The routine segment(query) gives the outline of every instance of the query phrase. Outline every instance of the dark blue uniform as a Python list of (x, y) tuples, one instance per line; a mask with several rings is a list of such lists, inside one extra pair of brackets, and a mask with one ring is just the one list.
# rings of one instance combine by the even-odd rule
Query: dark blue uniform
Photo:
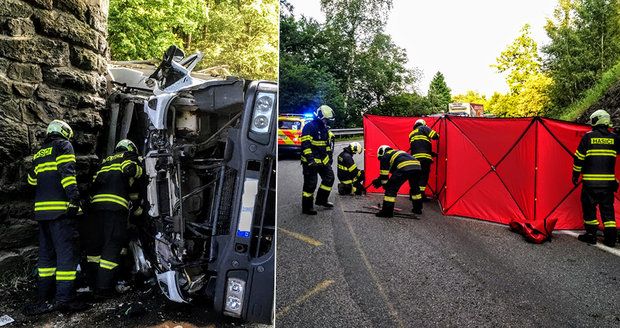
[(344, 195), (349, 195), (353, 193), (359, 194), (363, 193), (364, 189), (363, 185), (364, 181), (364, 172), (358, 169), (354, 161), (350, 147), (345, 147), (343, 151), (339, 155), (337, 159), (337, 176), (340, 182), (339, 189), (339, 194)]
[(432, 151), (432, 140), (439, 140), (439, 135), (436, 131), (425, 125), (421, 125), (409, 133), (411, 155), (420, 161), (421, 169), (421, 174), (419, 184), (419, 188), (423, 196), (427, 186), (430, 173), (430, 168), (433, 162)]
[(620, 150), (620, 138), (603, 126), (596, 126), (582, 138), (574, 155), (573, 176), (582, 175), (583, 187), (581, 197), (585, 229), (589, 234), (594, 235), (598, 228), (598, 221), (596, 217), (596, 206), (598, 206), (605, 229), (605, 239), (607, 244), (614, 245), (616, 241), (617, 229), (615, 220), (614, 201), (614, 192), (619, 188), (615, 176), (616, 155)]
[(305, 125), (303, 129), (301, 138), (302, 148), (301, 162), (303, 166), (303, 172), (304, 180), (302, 196), (302, 207), (304, 210), (311, 210), (313, 206), (313, 200), (314, 194), (318, 181), (317, 175), (320, 175), (321, 181), (317, 194), (316, 203), (320, 205), (326, 204), (334, 182), (334, 174), (331, 165), (332, 164), (333, 146), (334, 139), (326, 124), (320, 119), (314, 119)]
[[(93, 179), (91, 202), (90, 210), (92, 214), (89, 219), (91, 224), (88, 228), (92, 233), (86, 246), (88, 272), (91, 276), (96, 275), (96, 289), (110, 291), (114, 286), (114, 275), (119, 263), (121, 250), (127, 241), (127, 225), (130, 197), (130, 189), (134, 181), (142, 176), (143, 170), (137, 154), (129, 151), (121, 151), (105, 158), (102, 162), (98, 171)], [(95, 284), (95, 281), (91, 280), (91, 284)]]
[(35, 201), (35, 218), (39, 223), (38, 296), (39, 301), (51, 300), (55, 289), (55, 300), (60, 303), (67, 303), (73, 299), (77, 263), (75, 255), (75, 233), (74, 218), (70, 214), (70, 207), (77, 209), (79, 202), (79, 192), (77, 186), (75, 167), (76, 160), (73, 148), (69, 141), (59, 136), (52, 134), (44, 142), (43, 146), (33, 157), (33, 168), (28, 174), (28, 183), (36, 188)]
[(413, 206), (413, 212), (417, 213), (421, 213), (422, 209), (422, 197), (419, 188), (419, 182), (421, 170), (420, 162), (409, 154), (403, 151), (388, 149), (383, 156), (379, 157), (380, 165), (380, 175), (379, 179), (385, 190), (382, 212), (389, 214), (393, 214), (394, 205), (398, 191), (403, 184), (408, 180), (410, 187), (410, 196)]

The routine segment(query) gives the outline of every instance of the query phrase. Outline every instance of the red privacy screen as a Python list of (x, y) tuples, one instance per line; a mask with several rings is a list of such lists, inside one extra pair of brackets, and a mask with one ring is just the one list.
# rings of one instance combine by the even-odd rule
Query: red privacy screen
[[(540, 118), (493, 119), (448, 116), (444, 117), (425, 117), (426, 124), (439, 133), (440, 141), (434, 141), (433, 150), (438, 153), (431, 168), (427, 192), (438, 197), (444, 214), (475, 218), (506, 224), (513, 220), (524, 222), (557, 218), (556, 229), (583, 229), (583, 221), (580, 200), (581, 185), (574, 187), (571, 182), (573, 154), (582, 136), (590, 130), (590, 126)], [(408, 134), (417, 118), (364, 115), (365, 170), (368, 182), (378, 176), (379, 170), (376, 151), (379, 146), (384, 144), (403, 150), (409, 150)], [(616, 197), (616, 218), (620, 217), (620, 204)], [(399, 192), (407, 195), (409, 185), (405, 184)], [(370, 186), (369, 192), (383, 192)]]

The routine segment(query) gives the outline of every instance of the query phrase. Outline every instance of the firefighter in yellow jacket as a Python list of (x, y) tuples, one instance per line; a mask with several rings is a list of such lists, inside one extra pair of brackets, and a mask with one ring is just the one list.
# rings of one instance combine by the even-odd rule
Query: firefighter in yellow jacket
[(74, 284), (76, 276), (77, 260), (75, 256), (75, 218), (80, 210), (80, 197), (77, 185), (75, 166), (76, 159), (73, 148), (69, 140), (73, 137), (73, 130), (66, 122), (59, 120), (54, 120), (48, 125), (46, 138), (41, 148), (33, 157), (33, 168), (28, 174), (27, 179), (28, 183), (36, 188), (34, 211), (39, 227), (39, 254), (37, 267), (38, 279), (37, 302), (27, 305), (23, 312), (28, 315), (36, 315), (57, 310), (80, 310), (84, 308), (84, 304), (74, 301)]
[(115, 274), (119, 264), (120, 253), (127, 240), (127, 226), (130, 204), (130, 188), (134, 181), (142, 176), (143, 169), (139, 159), (136, 146), (132, 141), (125, 139), (116, 144), (115, 153), (105, 158), (102, 162), (99, 169), (93, 179), (91, 202), (90, 208), (91, 216), (89, 220), (92, 225), (90, 231), (99, 231), (94, 234), (86, 247), (88, 272), (95, 277), (95, 290), (98, 296), (110, 297), (115, 295)]
[(576, 186), (581, 175), (583, 184), (581, 199), (585, 229), (586, 233), (579, 236), (578, 240), (591, 244), (596, 244), (596, 233), (598, 229), (598, 221), (596, 217), (596, 209), (598, 205), (604, 228), (604, 244), (610, 247), (616, 247), (617, 229), (615, 220), (614, 201), (614, 194), (618, 188), (618, 183), (615, 177), (616, 156), (620, 150), (620, 138), (614, 133), (609, 131), (611, 124), (610, 115), (604, 110), (597, 110), (589, 118), (593, 129), (583, 137), (574, 155), (574, 160), (572, 181)]
[(411, 155), (420, 161), (421, 169), (421, 175), (419, 183), (419, 186), (423, 199), (425, 198), (425, 193), (430, 173), (431, 166), (433, 161), (432, 140), (439, 140), (439, 134), (434, 130), (427, 126), (425, 120), (419, 118), (415, 123), (412, 130), (409, 135)]

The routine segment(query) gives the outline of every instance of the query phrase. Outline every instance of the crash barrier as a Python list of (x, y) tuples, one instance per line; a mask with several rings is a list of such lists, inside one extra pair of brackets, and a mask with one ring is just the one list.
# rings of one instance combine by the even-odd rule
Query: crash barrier
[[(589, 126), (539, 117), (506, 119), (445, 116), (441, 117), (424, 117), (427, 125), (439, 133), (440, 141), (433, 141), (433, 148), (437, 155), (433, 164), (426, 193), (437, 197), (444, 214), (473, 218), (505, 224), (512, 221), (525, 222), (535, 222), (557, 219), (556, 229), (583, 229), (583, 221), (580, 201), (581, 183), (575, 187), (571, 181), (573, 155), (582, 136), (591, 129)], [(364, 115), (365, 168), (369, 182), (379, 175), (379, 164), (376, 155), (377, 148), (384, 144), (403, 150), (409, 150), (408, 136), (417, 117), (395, 117)], [(620, 204), (616, 193), (616, 218), (620, 217)], [(406, 183), (398, 193), (408, 194), (409, 188)], [(370, 186), (368, 192), (383, 192)]]
[(335, 136), (345, 136), (362, 135), (363, 133), (363, 128), (349, 128), (347, 129), (331, 129), (332, 133), (334, 133)]

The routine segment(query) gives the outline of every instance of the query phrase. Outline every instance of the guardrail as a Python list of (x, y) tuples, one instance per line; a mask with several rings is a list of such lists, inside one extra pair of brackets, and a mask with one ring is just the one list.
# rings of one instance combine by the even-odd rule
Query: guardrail
[(363, 128), (350, 128), (348, 129), (331, 129), (331, 132), (334, 133), (335, 136), (344, 136), (359, 135), (363, 135)]

